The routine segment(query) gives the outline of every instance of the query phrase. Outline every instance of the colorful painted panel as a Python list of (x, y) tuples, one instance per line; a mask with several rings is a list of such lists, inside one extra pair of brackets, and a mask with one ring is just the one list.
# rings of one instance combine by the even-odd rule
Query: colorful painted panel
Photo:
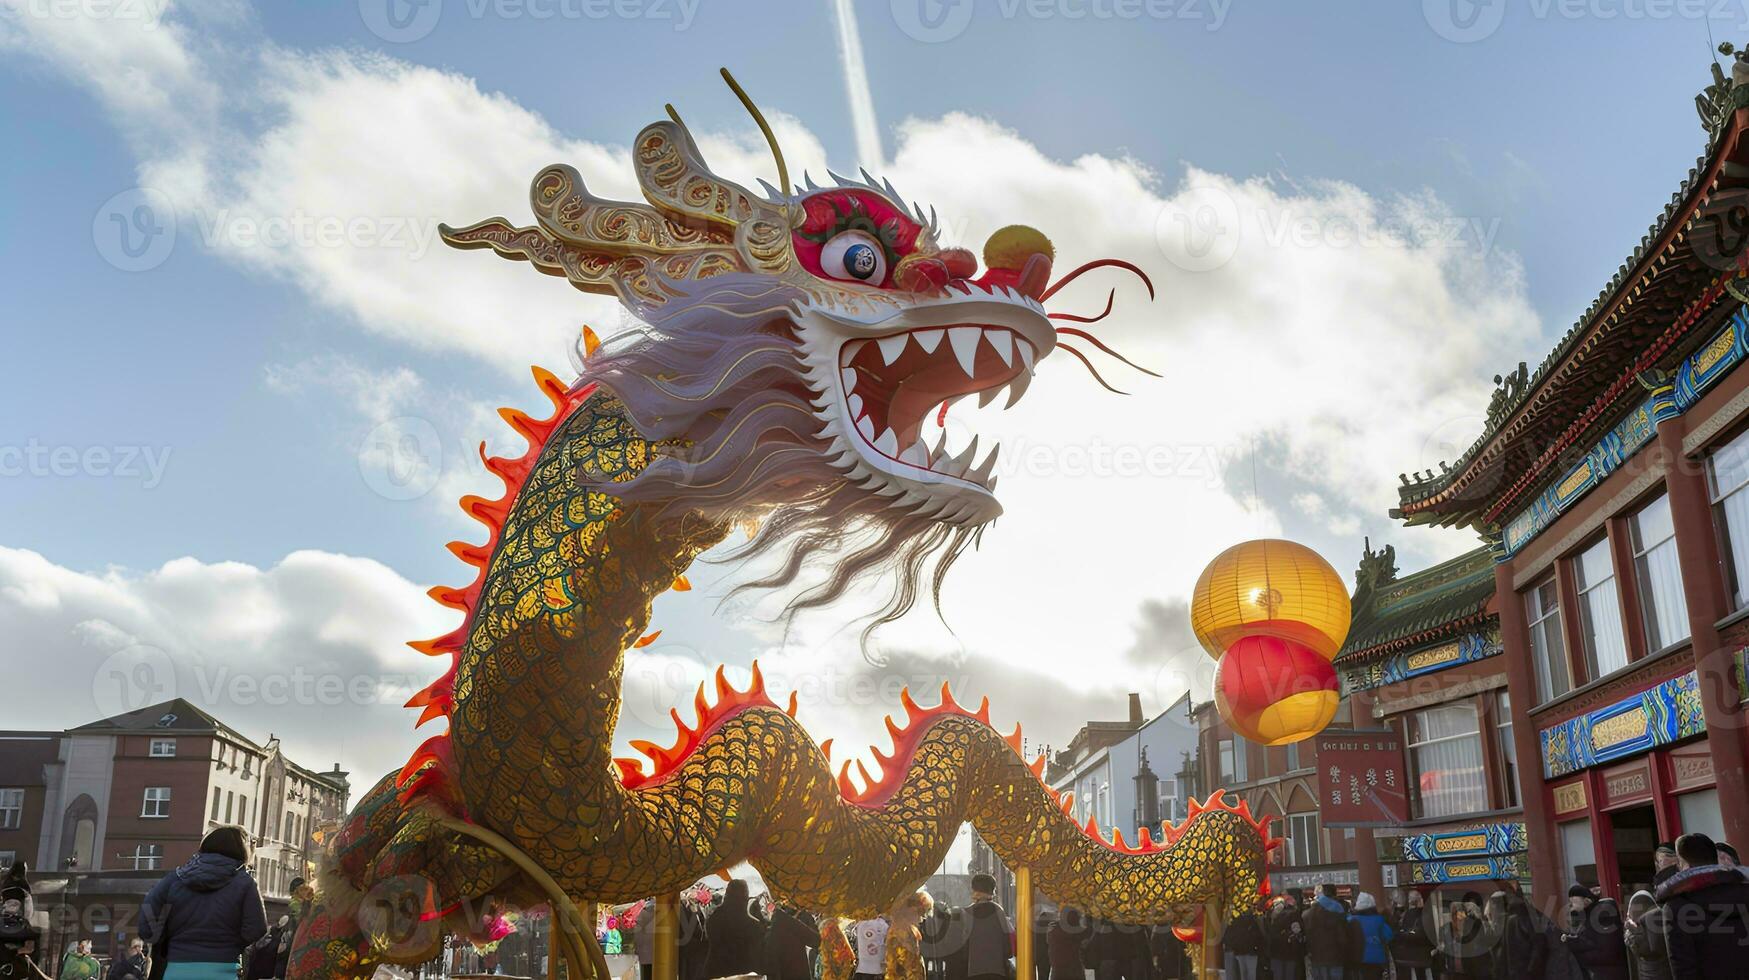
[(1471, 860), (1435, 861), (1412, 864), (1411, 869), (1411, 884), (1440, 884), (1454, 882), (1494, 880), (1516, 880), (1524, 877), (1524, 863), (1518, 855), (1479, 858)]
[(1696, 673), (1691, 671), (1611, 705), (1540, 731), (1544, 776), (1551, 779), (1702, 733), (1705, 729)]
[(1688, 410), (1715, 383), (1744, 359), (1749, 347), (1749, 307), (1741, 307), (1718, 335), (1679, 365), (1672, 383), (1656, 387), (1643, 403), (1598, 442), (1562, 479), (1550, 486), (1507, 524), (1502, 532), (1504, 557), (1510, 558), (1555, 521), (1557, 517), (1652, 440), (1659, 424)]
[(1430, 861), (1472, 857), (1499, 856), (1526, 851), (1528, 847), (1526, 825), (1522, 822), (1487, 823), (1470, 829), (1404, 837), (1401, 842), (1403, 859), (1411, 861)]
[(1475, 632), (1450, 642), (1409, 652), (1398, 652), (1370, 663), (1343, 668), (1343, 678), (1349, 690), (1367, 690), (1496, 656), (1503, 650), (1498, 629), (1494, 628), (1486, 632)]

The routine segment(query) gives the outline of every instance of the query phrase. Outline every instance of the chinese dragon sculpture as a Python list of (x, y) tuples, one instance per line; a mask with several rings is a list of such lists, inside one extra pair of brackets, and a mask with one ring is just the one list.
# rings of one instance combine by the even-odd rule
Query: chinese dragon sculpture
[(642, 328), (600, 345), (587, 330), (576, 383), (534, 370), (553, 411), (543, 420), (507, 408), (501, 414), (529, 443), (520, 458), (484, 458), (506, 487), (500, 499), (460, 502), (490, 531), (484, 543), (448, 546), (479, 573), (470, 585), (431, 593), (466, 618), (452, 634), (412, 644), (449, 668), (409, 703), (449, 726), (370, 790), (328, 842), (318, 903), (302, 918), (289, 965), (292, 978), (368, 977), (380, 963), (423, 963), (441, 950), (445, 932), (485, 941), (503, 934), (502, 910), (558, 900), (618, 902), (678, 892), (708, 873), (750, 861), (779, 899), (832, 915), (878, 915), (929, 876), (966, 820), (1012, 865), (1026, 865), (1043, 892), (1105, 918), (1189, 924), (1204, 904), (1247, 904), (1267, 892), (1268, 824), (1214, 796), (1179, 825), (1107, 838), (1040, 779), (1044, 760), (1023, 760), (1019, 732), (997, 733), (987, 707), (962, 708), (945, 688), (934, 708), (903, 697), (904, 722), (887, 721), (893, 745), (859, 787), (827, 754), (765, 689), (755, 664), (750, 689), (733, 690), (718, 669), (714, 704), (702, 688), (674, 746), (634, 743), (651, 763), (611, 757), (627, 651), (646, 645), (652, 599), (686, 583), (688, 565), (739, 529), (753, 528), (731, 556), (765, 557), (773, 568), (752, 587), (790, 586), (813, 574), (791, 609), (831, 604), (880, 580), (891, 587), (869, 628), (903, 615), (998, 514), (993, 461), (928, 447), (924, 427), (960, 397), (1020, 399), (1038, 362), (1061, 348), (1070, 336), (1116, 354), (1046, 304), (1062, 283), (1091, 268), (1133, 265), (1100, 259), (1052, 283), (1053, 247), (1040, 232), (1014, 225), (991, 236), (982, 257), (938, 243), (935, 220), (868, 177), (791, 190), (779, 150), (756, 107), (728, 80), (771, 141), (781, 185), (756, 193), (713, 173), (676, 113), (639, 133), (631, 152), (646, 204), (597, 199), (571, 166), (549, 166), (532, 181), (533, 227), (495, 218), (442, 232), (453, 247), (490, 250), (624, 303)]

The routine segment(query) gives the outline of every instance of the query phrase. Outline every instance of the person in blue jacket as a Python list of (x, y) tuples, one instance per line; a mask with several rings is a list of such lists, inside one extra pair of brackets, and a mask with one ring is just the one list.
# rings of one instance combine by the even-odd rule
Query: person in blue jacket
[(145, 941), (164, 950), (166, 965), (164, 980), (235, 980), (240, 954), (268, 932), (264, 909), (256, 883), (248, 868), (252, 856), (247, 834), (240, 826), (221, 826), (207, 833), (194, 857), (162, 878), (147, 895), (141, 907), (140, 934)]
[(1357, 897), (1349, 920), (1355, 928), (1354, 960), (1360, 980), (1381, 980), (1390, 961), (1389, 945), (1394, 937), (1394, 930), (1379, 910), (1374, 895), (1362, 891)]

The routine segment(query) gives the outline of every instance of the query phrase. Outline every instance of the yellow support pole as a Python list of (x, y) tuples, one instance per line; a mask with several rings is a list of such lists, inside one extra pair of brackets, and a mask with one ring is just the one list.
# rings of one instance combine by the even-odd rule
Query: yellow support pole
[(1034, 963), (1035, 953), (1033, 939), (1034, 897), (1029, 867), (1019, 866), (1014, 869), (1016, 896), (1015, 927), (1016, 931), (1015, 942), (1016, 980), (1034, 980)]
[(653, 923), (653, 980), (679, 980), (680, 919), (679, 910), (679, 896), (673, 893), (657, 896), (653, 904), (652, 912), (656, 917)]
[(560, 927), (559, 916), (563, 914), (561, 910), (552, 910), (548, 919), (548, 952), (546, 974), (548, 980), (560, 980), (560, 960), (563, 954), (560, 942)]

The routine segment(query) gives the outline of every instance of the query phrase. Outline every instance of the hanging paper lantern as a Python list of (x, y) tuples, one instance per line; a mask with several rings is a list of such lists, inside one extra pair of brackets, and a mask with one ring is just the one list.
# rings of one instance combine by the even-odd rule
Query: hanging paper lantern
[(1333, 659), (1346, 639), (1351, 615), (1350, 597), (1341, 576), (1313, 550), (1294, 542), (1277, 539), (1247, 541), (1224, 551), (1209, 564), (1198, 579), (1191, 603), (1192, 628), (1200, 643), (1216, 659), (1244, 635), (1275, 636), (1301, 645), (1328, 659)]
[(1335, 669), (1329, 661), (1304, 645), (1272, 636), (1247, 636), (1233, 643), (1219, 660), (1214, 687), (1217, 708), (1230, 727), (1248, 740), (1265, 745), (1280, 745), (1302, 740), (1324, 729), (1333, 720), (1340, 702), (1340, 686)]

